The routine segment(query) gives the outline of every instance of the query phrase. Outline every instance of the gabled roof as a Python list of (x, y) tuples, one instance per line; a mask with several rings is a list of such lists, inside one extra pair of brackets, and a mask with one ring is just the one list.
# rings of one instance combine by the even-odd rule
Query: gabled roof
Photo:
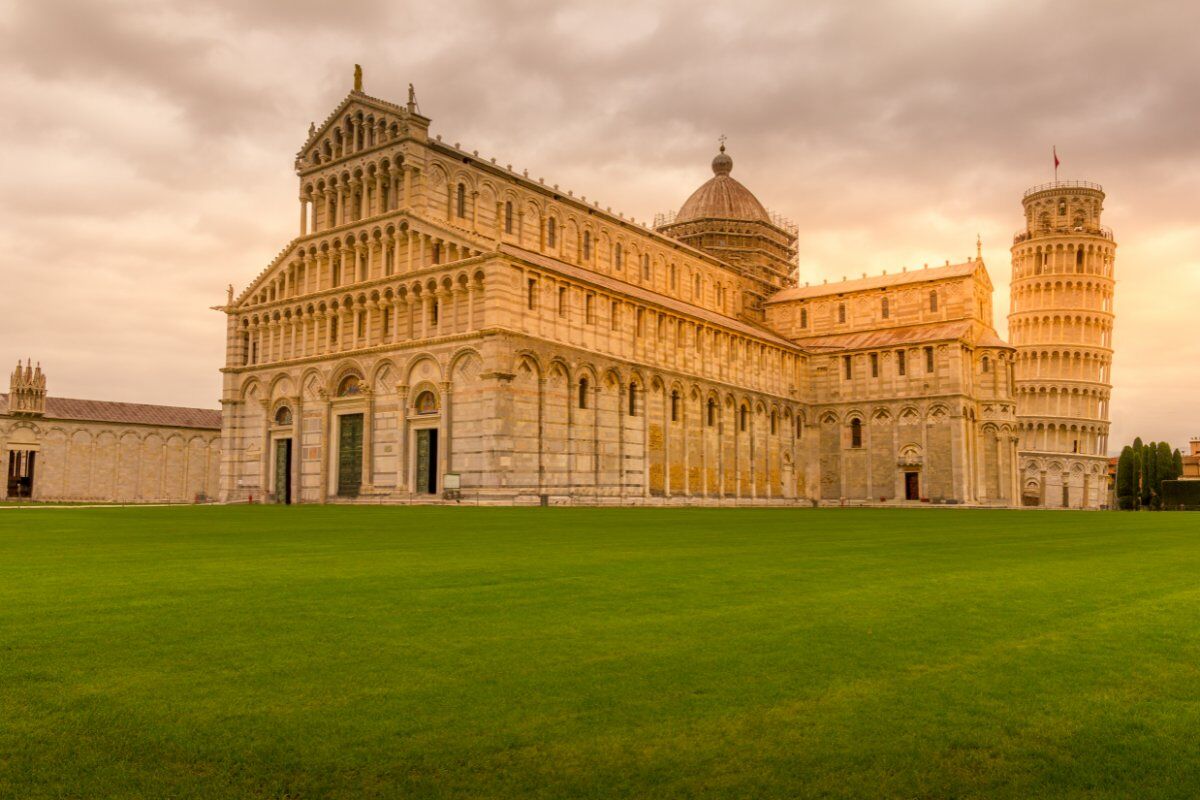
[(1012, 348), (991, 330), (968, 318), (954, 321), (930, 323), (919, 325), (875, 329), (856, 332), (797, 338), (794, 342), (802, 348), (813, 352), (893, 347), (939, 341), (954, 340), (965, 340), (977, 346)]
[(894, 287), (898, 286), (953, 278), (970, 276), (978, 269), (982, 269), (986, 279), (986, 269), (981, 260), (971, 260), (963, 263), (890, 274), (879, 275), (839, 282), (810, 286), (798, 286), (778, 292), (765, 302), (772, 303), (800, 300)]
[[(45, 412), (42, 419), (146, 425), (167, 427), (221, 430), (221, 414), (220, 410), (106, 401), (51, 397), (45, 398)], [(9, 413), (8, 394), (0, 394), (0, 415)]]
[(326, 118), (307, 138), (297, 155), (301, 156), (305, 154), (313, 144), (321, 139), (329, 129), (351, 105), (357, 102), (365, 107), (381, 112), (418, 120), (427, 126), (430, 120), (415, 112), (409, 112), (406, 107), (356, 91), (351, 91), (334, 109)]

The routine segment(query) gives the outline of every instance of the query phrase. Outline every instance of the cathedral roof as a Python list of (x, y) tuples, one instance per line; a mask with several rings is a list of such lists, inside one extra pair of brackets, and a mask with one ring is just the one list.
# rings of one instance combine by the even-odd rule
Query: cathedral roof
[(1012, 348), (991, 330), (969, 319), (957, 320), (899, 327), (884, 328), (855, 332), (806, 337), (801, 337), (794, 340), (801, 348), (815, 352), (831, 350), (848, 350), (913, 345), (946, 340), (968, 340), (979, 346)]
[(715, 176), (697, 189), (685, 202), (672, 222), (677, 223), (705, 219), (729, 219), (733, 220), (771, 222), (769, 214), (752, 192), (739, 182), (731, 177), (732, 160), (725, 152), (723, 143), (718, 154), (713, 160), (712, 167)]
[[(47, 397), (43, 418), (92, 422), (151, 425), (155, 426), (219, 430), (221, 426), (221, 414), (219, 410), (120, 402)], [(9, 395), (0, 393), (0, 414), (8, 413)]]
[(773, 303), (808, 299), (891, 287), (958, 277), (966, 277), (982, 266), (982, 261), (973, 259), (962, 263), (890, 274), (878, 275), (838, 282), (811, 286), (799, 286), (783, 290), (770, 297), (766, 302)]

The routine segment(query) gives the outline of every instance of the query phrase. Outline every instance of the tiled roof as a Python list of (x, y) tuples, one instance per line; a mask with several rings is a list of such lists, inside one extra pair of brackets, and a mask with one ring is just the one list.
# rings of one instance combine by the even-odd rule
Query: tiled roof
[(963, 263), (890, 274), (873, 276), (834, 283), (795, 287), (781, 291), (770, 297), (766, 302), (774, 303), (864, 291), (970, 275), (982, 262), (971, 260)]
[(742, 220), (770, 222), (770, 216), (757, 198), (742, 184), (726, 174), (718, 174), (701, 186), (687, 199), (674, 219), (673, 223), (710, 219)]
[[(220, 410), (119, 402), (52, 397), (46, 397), (44, 418), (96, 422), (149, 425), (155, 426), (219, 430), (221, 426), (221, 414)], [(8, 412), (8, 394), (0, 394), (0, 415)]]
[(816, 352), (830, 350), (880, 348), (949, 340), (968, 340), (978, 346), (1010, 347), (992, 331), (977, 325), (971, 320), (965, 319), (956, 321), (932, 323), (920, 325), (879, 329), (857, 332), (800, 338), (795, 341), (802, 348)]
[(555, 271), (581, 281), (587, 282), (617, 294), (622, 294), (689, 316), (794, 350), (796, 346), (794, 342), (784, 338), (766, 328), (757, 326), (740, 319), (728, 316), (619, 280), (531, 251), (502, 242), (499, 246), (500, 252), (519, 258), (541, 268)]

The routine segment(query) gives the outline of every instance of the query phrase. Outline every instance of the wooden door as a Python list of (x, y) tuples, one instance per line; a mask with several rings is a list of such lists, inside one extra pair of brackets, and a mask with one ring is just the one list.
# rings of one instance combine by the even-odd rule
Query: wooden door
[(915, 472), (905, 472), (905, 496), (907, 500), (920, 500), (919, 483), (919, 473)]

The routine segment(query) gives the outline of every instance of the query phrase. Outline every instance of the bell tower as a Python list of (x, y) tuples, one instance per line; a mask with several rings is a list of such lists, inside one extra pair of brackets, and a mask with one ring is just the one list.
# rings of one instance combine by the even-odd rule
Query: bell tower
[(1114, 315), (1113, 309), (1115, 241), (1111, 230), (1100, 224), (1105, 194), (1100, 185), (1084, 181), (1058, 181), (1029, 188), (1023, 196), (1026, 227), (1015, 235), (1012, 248), (1011, 312), (1008, 317), (1010, 342), (1018, 349), (1015, 378), (1017, 413), (1021, 433), (1020, 456), (1023, 504), (1051, 507), (1096, 508), (1107, 502), (1107, 458)]
[(44, 416), (45, 411), (46, 379), (40, 368), (40, 363), (34, 368), (28, 359), (23, 367), (19, 360), (10, 378), (9, 414), (36, 417)]

